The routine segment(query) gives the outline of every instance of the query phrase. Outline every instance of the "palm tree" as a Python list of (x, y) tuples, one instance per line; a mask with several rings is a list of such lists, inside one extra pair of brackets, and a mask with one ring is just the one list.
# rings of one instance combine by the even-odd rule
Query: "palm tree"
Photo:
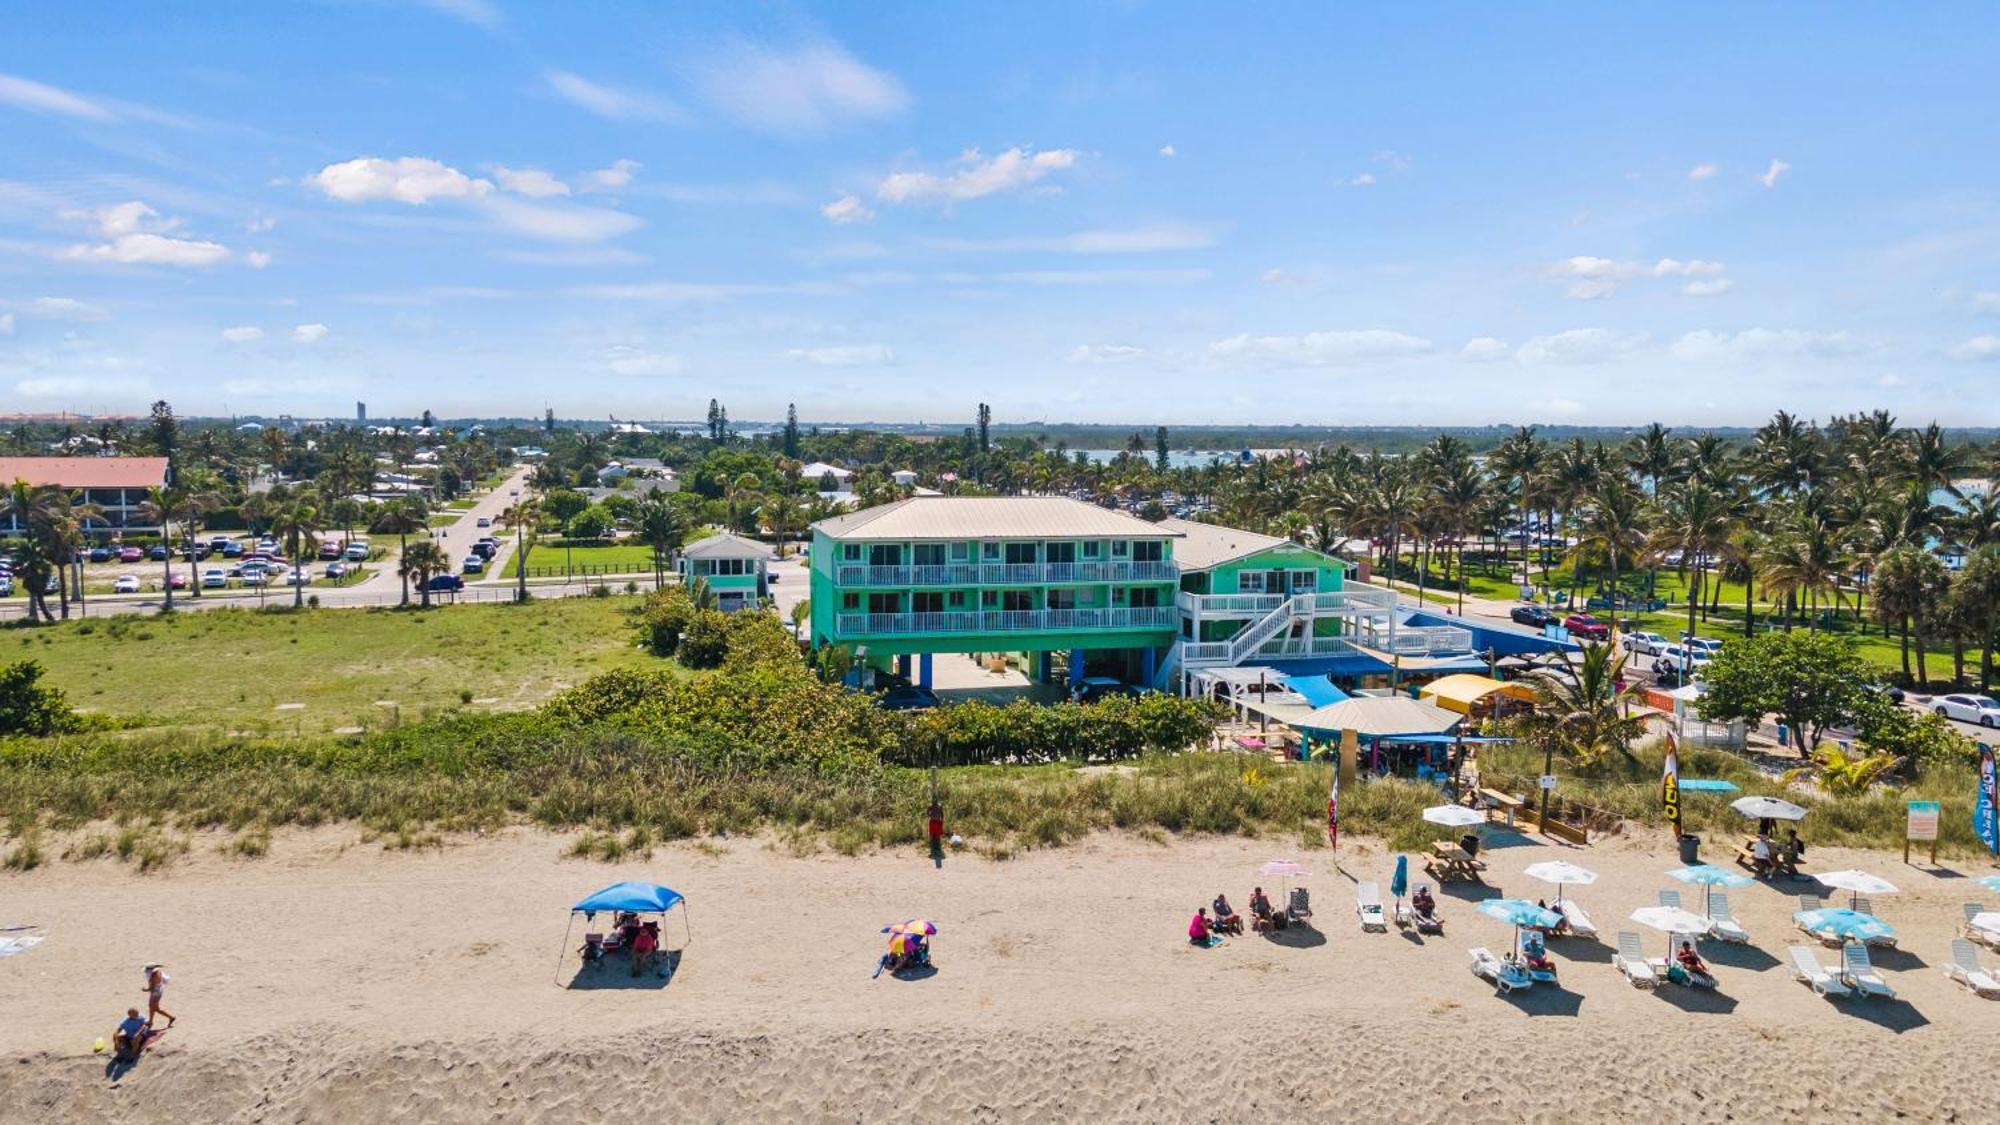
[(1820, 594), (1831, 594), (1836, 609), (1846, 601), (1837, 581), (1846, 561), (1835, 533), (1826, 520), (1802, 506), (1793, 508), (1789, 517), (1767, 541), (1764, 557), (1759, 567), (1760, 576), (1769, 592), (1789, 605), (1797, 606), (1803, 597), (1810, 631), (1816, 629)]
[(788, 494), (780, 494), (764, 505), (760, 513), (765, 528), (777, 538), (777, 556), (781, 561), (785, 556), (786, 541), (804, 525), (804, 511), (796, 498)]
[(1699, 479), (1669, 486), (1662, 500), (1661, 523), (1647, 542), (1656, 555), (1665, 550), (1678, 550), (1681, 554), (1680, 569), (1684, 574), (1689, 562), (1693, 562), (1694, 578), (1688, 587), (1687, 632), (1692, 635), (1695, 628), (1697, 607), (1706, 591), (1706, 576), (1713, 557), (1720, 551), (1734, 524), (1734, 514), (1724, 497)]
[(285, 544), (287, 556), (291, 559), (295, 572), (289, 580), (293, 586), (296, 608), (303, 608), (304, 584), (300, 579), (304, 577), (307, 557), (317, 550), (319, 532), (323, 530), (318, 509), (311, 501), (310, 496), (299, 495), (277, 511), (273, 519), (271, 532)]
[(1603, 559), (1609, 572), (1610, 631), (1615, 638), (1618, 628), (1619, 578), (1621, 563), (1636, 563), (1644, 551), (1648, 514), (1636, 489), (1621, 475), (1605, 475), (1591, 491), (1577, 538), (1576, 555)]
[(1488, 468), (1499, 478), (1510, 478), (1517, 482), (1522, 541), (1522, 566), (1520, 583), (1525, 586), (1529, 584), (1529, 545), (1530, 505), (1536, 494), (1530, 483), (1540, 476), (1546, 460), (1546, 448), (1536, 437), (1534, 427), (1522, 426), (1501, 441), (1488, 458)]
[(1631, 439), (1625, 451), (1625, 467), (1646, 481), (1648, 496), (1658, 497), (1663, 479), (1674, 469), (1675, 457), (1668, 435), (1672, 432), (1657, 422), (1653, 422), (1643, 431)]
[[(429, 504), (422, 496), (411, 495), (386, 503), (373, 524), (373, 529), (382, 533), (397, 534), (399, 554), (408, 547), (408, 535), (413, 532), (426, 531), (429, 525)], [(409, 583), (404, 577), (399, 604), (407, 606), (409, 599)]]
[[(1626, 661), (1610, 644), (1586, 644), (1581, 659), (1573, 666), (1537, 671), (1524, 679), (1536, 691), (1536, 708), (1514, 720), (1516, 736), (1522, 741), (1545, 751), (1545, 773), (1553, 773), (1553, 759), (1558, 753), (1581, 766), (1591, 766), (1614, 752), (1629, 758), (1632, 745), (1645, 733), (1646, 721), (1643, 715), (1625, 714), (1618, 699), (1618, 686)], [(1549, 790), (1542, 790), (1542, 817), (1546, 819)]]
[[(515, 530), (520, 544), (519, 556), (514, 563), (517, 575), (525, 581), (528, 559), (534, 545), (541, 515), (539, 502), (532, 498), (518, 499), (500, 513), (495, 522), (502, 530)], [(425, 605), (429, 601), (426, 594)]]
[(450, 566), (449, 560), (440, 546), (434, 540), (424, 539), (409, 545), (401, 554), (398, 566), (398, 574), (406, 583), (413, 578), (417, 582), (421, 600), (421, 608), (430, 608), (430, 581), (434, 576), (449, 572)]
[[(180, 485), (149, 488), (146, 500), (140, 506), (143, 519), (160, 526), (162, 542), (167, 545), (163, 582), (164, 596), (161, 612), (171, 612), (173, 607), (172, 568), (173, 564), (173, 525), (179, 524), (188, 549), (192, 578), (194, 529), (200, 516), (221, 506), (222, 500), (218, 494), (208, 491), (194, 491)], [(199, 583), (191, 581), (190, 587), (198, 596)]]

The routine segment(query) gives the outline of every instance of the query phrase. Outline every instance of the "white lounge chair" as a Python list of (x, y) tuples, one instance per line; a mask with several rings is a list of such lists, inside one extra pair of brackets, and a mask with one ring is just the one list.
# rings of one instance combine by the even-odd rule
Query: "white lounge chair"
[(1819, 910), (1824, 908), (1824, 900), (1818, 895), (1802, 894), (1797, 897), (1799, 904), (1800, 912), (1805, 912)]
[(2000, 930), (1974, 925), (1974, 919), (1989, 912), (1983, 903), (1969, 902), (1962, 905), (1965, 922), (1964, 931), (1966, 936), (1973, 941), (2000, 950)]
[(1682, 909), (1682, 902), (1679, 892), (1675, 890), (1661, 890), (1657, 892), (1657, 904), (1663, 908)]
[(1964, 938), (1954, 938), (1951, 943), (1952, 959), (1942, 969), (1949, 978), (1967, 986), (1977, 995), (1984, 997), (2000, 997), (2000, 979), (1980, 966), (1976, 949), (1970, 941)]
[(1414, 924), (1414, 912), (1407, 902), (1401, 898), (1397, 898), (1394, 905), (1393, 913), (1395, 925), (1399, 928), (1408, 928)]
[(1568, 932), (1576, 936), (1588, 938), (1597, 938), (1598, 931), (1582, 906), (1572, 899), (1563, 898), (1557, 901), (1567, 922)]
[(1659, 980), (1655, 962), (1645, 956), (1639, 935), (1629, 931), (1621, 931), (1617, 936), (1617, 950), (1613, 958), (1614, 965), (1620, 969), (1634, 987), (1648, 989), (1656, 987)]
[(1386, 932), (1387, 926), (1378, 885), (1372, 881), (1357, 884), (1357, 912), (1359, 916), (1361, 928), (1366, 932)]
[(1734, 920), (1732, 908), (1725, 892), (1718, 889), (1711, 892), (1709, 907), (1710, 932), (1719, 939), (1735, 943), (1749, 943), (1749, 934)]
[(1488, 948), (1480, 947), (1469, 950), (1470, 969), (1474, 974), (1493, 983), (1500, 992), (1507, 993), (1517, 989), (1531, 987), (1534, 981), (1524, 967), (1516, 963), (1498, 958)]
[(1793, 945), (1788, 947), (1791, 962), (1793, 979), (1807, 983), (1815, 992), (1828, 997), (1843, 998), (1851, 995), (1852, 990), (1831, 971), (1822, 965), (1813, 950), (1808, 947)]
[[(1853, 908), (1857, 912), (1879, 917), (1875, 912), (1871, 899), (1864, 896), (1856, 896), (1853, 901)], [(1898, 940), (1892, 935), (1866, 939), (1866, 944), (1874, 947), (1895, 948)]]
[(1866, 944), (1858, 942), (1848, 942), (1843, 947), (1842, 979), (1851, 987), (1864, 996), (1879, 996), (1890, 999), (1895, 999), (1895, 992), (1873, 968)]

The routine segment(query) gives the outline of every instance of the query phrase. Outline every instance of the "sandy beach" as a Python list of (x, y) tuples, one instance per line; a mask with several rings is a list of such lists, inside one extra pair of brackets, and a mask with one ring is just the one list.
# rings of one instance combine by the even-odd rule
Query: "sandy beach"
[[(417, 853), (388, 852), (339, 828), (279, 836), (265, 859), (225, 858), (207, 841), (173, 870), (141, 876), (113, 862), (57, 863), (0, 880), (0, 924), (39, 924), (43, 944), (0, 963), (0, 1117), (8, 1121), (971, 1120), (1075, 1119), (1190, 1121), (1349, 1116), (1464, 1122), (1609, 1120), (1639, 1107), (1656, 1120), (1993, 1120), (1990, 1059), (2000, 1002), (1978, 1000), (1938, 971), (1980, 866), (1930, 874), (1882, 854), (1813, 850), (1811, 868), (1862, 867), (1904, 888), (1876, 903), (1903, 941), (1876, 959), (1898, 1001), (1829, 1003), (1788, 977), (1792, 886), (1744, 888), (1732, 896), (1753, 947), (1707, 946), (1722, 985), (1716, 994), (1631, 989), (1610, 964), (1610, 941), (1631, 909), (1651, 903), (1674, 860), (1662, 838), (1563, 851), (1525, 842), (1489, 850), (1488, 887), (1448, 893), (1446, 937), (1361, 933), (1353, 912), (1352, 876), (1387, 883), (1392, 858), (1370, 840), (1295, 856), (1313, 868), (1317, 929), (1194, 950), (1183, 938), (1188, 915), (1220, 889), (1242, 905), (1264, 860), (1297, 852), (1281, 841), (1195, 839), (1161, 843), (1112, 835), (1003, 862), (953, 856), (939, 869), (914, 854), (796, 857), (775, 841), (742, 838), (611, 865), (562, 857), (564, 838), (528, 830)], [(1504, 999), (1466, 969), (1468, 946), (1506, 947), (1511, 931), (1474, 913), (1473, 897), (1547, 894), (1520, 869), (1559, 854), (1598, 871), (1599, 883), (1575, 892), (1604, 932), (1604, 943), (1553, 942), (1563, 984)], [(657, 879), (687, 893), (693, 934), (669, 983), (601, 969), (577, 989), (567, 904), (622, 878)], [(178, 1025), (136, 1069), (113, 1082), (89, 1048), (141, 995), (140, 965), (165, 961)], [(937, 921), (936, 974), (924, 980), (871, 979), (884, 924), (913, 914)]]

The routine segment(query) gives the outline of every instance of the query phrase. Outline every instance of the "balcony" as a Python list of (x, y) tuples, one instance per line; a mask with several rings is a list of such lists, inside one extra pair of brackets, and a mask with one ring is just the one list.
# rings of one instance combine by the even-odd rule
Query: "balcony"
[(1009, 564), (1005, 563), (959, 563), (924, 565), (881, 566), (860, 564), (837, 564), (834, 569), (835, 585), (842, 588), (895, 587), (956, 587), (1059, 584), (1101, 582), (1177, 582), (1179, 571), (1175, 562), (1085, 561), (1077, 562)]
[[(1182, 592), (1177, 597), (1177, 604), (1189, 615), (1234, 618), (1260, 616), (1273, 610), (1295, 595), (1273, 594), (1241, 594), (1199, 595)], [(1395, 598), (1391, 591), (1371, 586), (1352, 586), (1339, 591), (1305, 592), (1311, 599), (1310, 612), (1316, 614), (1365, 613), (1384, 613), (1394, 608)]]
[(836, 615), (836, 634), (843, 638), (864, 638), (874, 636), (934, 636), (1044, 632), (1135, 630), (1173, 630), (1177, 624), (1177, 612), (1171, 607), (1108, 608), (1001, 611), (958, 611), (907, 613), (845, 613)]

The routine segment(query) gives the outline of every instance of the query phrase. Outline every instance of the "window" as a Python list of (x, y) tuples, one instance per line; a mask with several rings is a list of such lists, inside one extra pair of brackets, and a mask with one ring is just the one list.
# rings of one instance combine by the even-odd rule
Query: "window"
[(1049, 589), (1046, 595), (1046, 604), (1048, 609), (1076, 609), (1076, 591), (1072, 589)]
[(1072, 542), (1050, 542), (1045, 545), (1045, 558), (1048, 563), (1072, 563), (1076, 561), (1076, 545)]
[(919, 543), (912, 546), (912, 565), (923, 566), (939, 566), (945, 563), (946, 546), (940, 543)]
[(1008, 611), (1024, 611), (1034, 609), (1031, 591), (1002, 591), (1001, 609)]
[(842, 544), (842, 560), (851, 562), (859, 561), (861, 557), (861, 549), (859, 544)]
[(1246, 594), (1262, 594), (1265, 590), (1266, 571), (1240, 571), (1237, 576), (1238, 592)]
[(962, 609), (966, 604), (966, 594), (961, 591), (953, 591), (948, 593), (948, 603), (951, 608), (958, 609)]
[(859, 595), (852, 593), (842, 594), (842, 598), (841, 609), (848, 611), (854, 611), (859, 609)]
[(1102, 557), (1102, 541), (1088, 541), (1083, 544), (1083, 556), (1087, 559), (1096, 559)]
[(1161, 562), (1164, 557), (1164, 544), (1159, 541), (1134, 541), (1132, 545), (1132, 559), (1137, 562)]
[(870, 546), (869, 553), (869, 563), (874, 566), (893, 566), (900, 565), (902, 560), (901, 544), (878, 544)]
[(998, 561), (1000, 556), (999, 551), (999, 544), (991, 542), (982, 544), (982, 558), (986, 561)]
[(1159, 588), (1153, 587), (1132, 587), (1127, 592), (1127, 605), (1133, 608), (1157, 608), (1161, 604)]
[(950, 543), (950, 557), (953, 562), (966, 562), (970, 557), (971, 544), (962, 541)]
[(901, 595), (890, 593), (869, 594), (869, 613), (874, 614), (891, 614), (900, 612), (902, 608), (899, 603)]
[(1289, 588), (1291, 592), (1296, 593), (1316, 592), (1319, 571), (1310, 569), (1294, 570), (1289, 573)]
[(930, 591), (928, 592), (915, 592), (910, 595), (911, 601), (911, 611), (917, 613), (933, 613), (942, 612), (944, 608), (944, 596), (942, 592)]
[(993, 609), (998, 607), (998, 594), (994, 591), (981, 591), (981, 606), (985, 609)]
[(1112, 551), (1114, 557), (1121, 558), (1129, 557), (1130, 551), (1130, 545), (1128, 541), (1120, 541), (1113, 542)]
[(1025, 543), (1005, 543), (1005, 562), (1011, 565), (1032, 564), (1037, 561), (1036, 549), (1038, 545), (1030, 541)]

